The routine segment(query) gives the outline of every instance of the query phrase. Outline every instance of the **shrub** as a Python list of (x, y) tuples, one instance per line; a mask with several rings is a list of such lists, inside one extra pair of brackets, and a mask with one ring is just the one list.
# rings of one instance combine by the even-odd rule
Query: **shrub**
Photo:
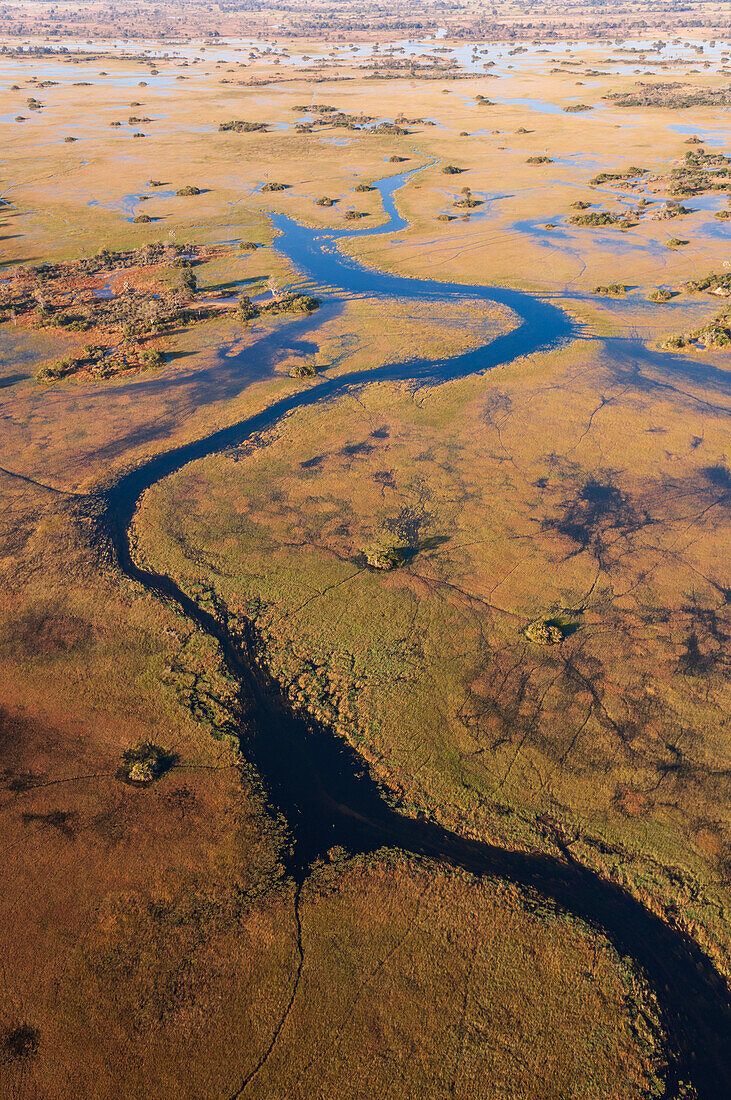
[(73, 143), (79, 140), (75, 137), (71, 136), (67, 136), (63, 139), (65, 143)]
[(141, 214), (136, 216), (132, 219), (133, 224), (140, 224), (149, 223), (153, 220), (151, 217), (145, 214)]
[(364, 193), (369, 192), (375, 190), (374, 187), (365, 183), (359, 183), (353, 188), (354, 192), (359, 193)]
[(593, 108), (591, 106), (586, 104), (580, 103), (581, 104), (568, 105), (563, 108), (564, 112), (568, 113), (572, 113), (583, 112), (591, 110)]
[(527, 159), (526, 163), (533, 165), (541, 165), (551, 163), (553, 163), (553, 159), (545, 155), (538, 156), (532, 156)]
[(322, 207), (331, 207), (335, 204), (336, 200), (328, 197), (322, 197), (315, 201), (315, 205)]
[(290, 185), (276, 182), (266, 182), (261, 189), (262, 193), (277, 192), (287, 190)]
[(666, 247), (673, 249), (687, 245), (689, 241), (674, 237), (669, 239), (666, 243)]
[(140, 355), (140, 361), (146, 366), (152, 368), (162, 366), (165, 361), (164, 356), (158, 349), (151, 349), (143, 352)]
[(664, 288), (657, 288), (649, 293), (648, 298), (651, 301), (655, 303), (664, 303), (672, 299), (674, 295), (672, 292)]
[(196, 186), (192, 185), (187, 185), (175, 191), (176, 196), (180, 197), (184, 197), (200, 195), (201, 193), (200, 189)]
[(455, 166), (450, 164), (450, 165), (443, 166), (441, 170), (443, 174), (452, 175), (460, 174), (466, 170)]
[(346, 220), (357, 220), (367, 216), (366, 213), (352, 209), (346, 211), (344, 216)]

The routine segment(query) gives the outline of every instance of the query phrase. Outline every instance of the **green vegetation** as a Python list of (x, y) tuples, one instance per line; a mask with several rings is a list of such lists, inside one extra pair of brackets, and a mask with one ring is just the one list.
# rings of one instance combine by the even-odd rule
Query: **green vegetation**
[(536, 155), (528, 158), (526, 162), (531, 165), (541, 165), (546, 164), (553, 163), (552, 158), (546, 155)]
[(261, 188), (262, 193), (280, 192), (288, 189), (290, 185), (279, 182), (266, 182)]
[(671, 300), (674, 296), (673, 292), (664, 288), (656, 288), (648, 294), (648, 300), (649, 300), (655, 303), (665, 303)]
[(594, 109), (589, 105), (581, 103), (566, 106), (563, 108), (564, 112), (569, 113), (576, 113), (588, 111)]
[(201, 190), (195, 185), (187, 185), (175, 191), (176, 196), (181, 197), (197, 196), (201, 194)]
[(685, 239), (681, 239), (676, 237), (672, 237), (665, 242), (667, 248), (673, 249), (685, 246), (689, 244), (689, 241)]

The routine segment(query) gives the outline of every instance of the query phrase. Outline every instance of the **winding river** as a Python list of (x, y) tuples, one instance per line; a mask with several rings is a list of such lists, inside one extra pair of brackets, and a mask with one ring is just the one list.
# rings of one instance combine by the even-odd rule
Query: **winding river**
[[(177, 604), (191, 621), (217, 641), (227, 668), (239, 684), (242, 719), (241, 751), (259, 774), (272, 810), (284, 814), (292, 839), (288, 870), (300, 888), (313, 862), (336, 844), (359, 854), (388, 846), (445, 862), (478, 875), (499, 875), (597, 928), (645, 974), (657, 997), (667, 1043), (666, 1098), (685, 1096), (684, 1085), (691, 1083), (701, 1100), (731, 1096), (731, 1068), (728, 1057), (731, 1011), (726, 982), (691, 938), (651, 913), (619, 886), (598, 876), (570, 857), (512, 851), (466, 839), (427, 820), (406, 817), (391, 806), (353, 748), (322, 725), (293, 711), (279, 685), (255, 657), (259, 644), (252, 624), (237, 620), (235, 628), (197, 605), (171, 578), (142, 568), (134, 561), (128, 531), (143, 492), (187, 463), (241, 443), (293, 410), (332, 398), (376, 380), (439, 382), (490, 369), (524, 354), (546, 351), (578, 336), (578, 329), (565, 312), (550, 303), (518, 291), (404, 278), (369, 269), (337, 249), (337, 239), (396, 232), (407, 225), (395, 206), (394, 194), (413, 172), (406, 172), (378, 183), (388, 221), (373, 229), (324, 233), (277, 215), (272, 219), (280, 234), (275, 246), (317, 284), (376, 299), (398, 297), (437, 301), (476, 299), (508, 306), (518, 318), (516, 327), (485, 346), (440, 362), (419, 358), (322, 381), (280, 400), (260, 413), (220, 431), (150, 459), (125, 474), (103, 493), (101, 523), (122, 572), (149, 592)], [(239, 1097), (267, 1059), (294, 1000), (302, 959), (300, 938), (300, 959), (291, 999), (280, 1022), (274, 1021), (272, 1043), (232, 1096)]]

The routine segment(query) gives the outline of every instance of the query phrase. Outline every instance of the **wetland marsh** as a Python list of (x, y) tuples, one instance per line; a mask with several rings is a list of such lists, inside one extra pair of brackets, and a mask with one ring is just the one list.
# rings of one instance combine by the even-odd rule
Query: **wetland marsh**
[[(343, 52), (322, 83), (307, 71), (323, 46), (307, 42), (278, 59), (251, 43), (174, 49), (144, 66), (96, 42), (102, 57), (10, 58), (0, 108), (7, 110), (0, 331), (6, 609), (0, 621), (4, 830), (7, 852), (2, 1078), (13, 1096), (346, 1096), (715, 1097), (729, 1074), (723, 1038), (729, 1032), (727, 571), (729, 490), (726, 223), (711, 216), (727, 201), (722, 146), (712, 147), (718, 186), (668, 226), (662, 217), (691, 131), (705, 139), (728, 131), (725, 108), (619, 107), (610, 96), (633, 88), (637, 75), (621, 63), (580, 92), (599, 111), (571, 112), (577, 73), (554, 70), (563, 43), (512, 55), (493, 44), (452, 50), (459, 82), (361, 70), (369, 46)], [(583, 209), (633, 213), (632, 226), (571, 224), (578, 199)], [(704, 89), (722, 77), (685, 72), (698, 54), (676, 49), (673, 76)], [(35, 86), (49, 81), (30, 125), (10, 121)], [(589, 70), (608, 47), (575, 41), (564, 48)], [(245, 47), (250, 84), (223, 75)], [(462, 195), (483, 203), (445, 221)], [(244, 131), (218, 129), (230, 117), (255, 124)], [(474, 57), (496, 61), (487, 81)], [(722, 68), (723, 42), (706, 55)]]

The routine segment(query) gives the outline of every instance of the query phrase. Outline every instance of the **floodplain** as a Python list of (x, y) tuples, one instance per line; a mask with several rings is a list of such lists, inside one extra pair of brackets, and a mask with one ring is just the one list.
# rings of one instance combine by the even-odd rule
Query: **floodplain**
[(727, 43), (670, 42), (562, 42), (523, 47), (436, 41), (333, 49), (328, 41), (169, 43), (70, 42), (37, 55), (12, 44), (1, 73), (0, 476), (4, 502), (0, 639), (4, 994), (0, 1032), (1, 1088), (14, 1097), (288, 1097), (711, 1097), (723, 1078), (729, 971), (728, 571), (731, 158)]

